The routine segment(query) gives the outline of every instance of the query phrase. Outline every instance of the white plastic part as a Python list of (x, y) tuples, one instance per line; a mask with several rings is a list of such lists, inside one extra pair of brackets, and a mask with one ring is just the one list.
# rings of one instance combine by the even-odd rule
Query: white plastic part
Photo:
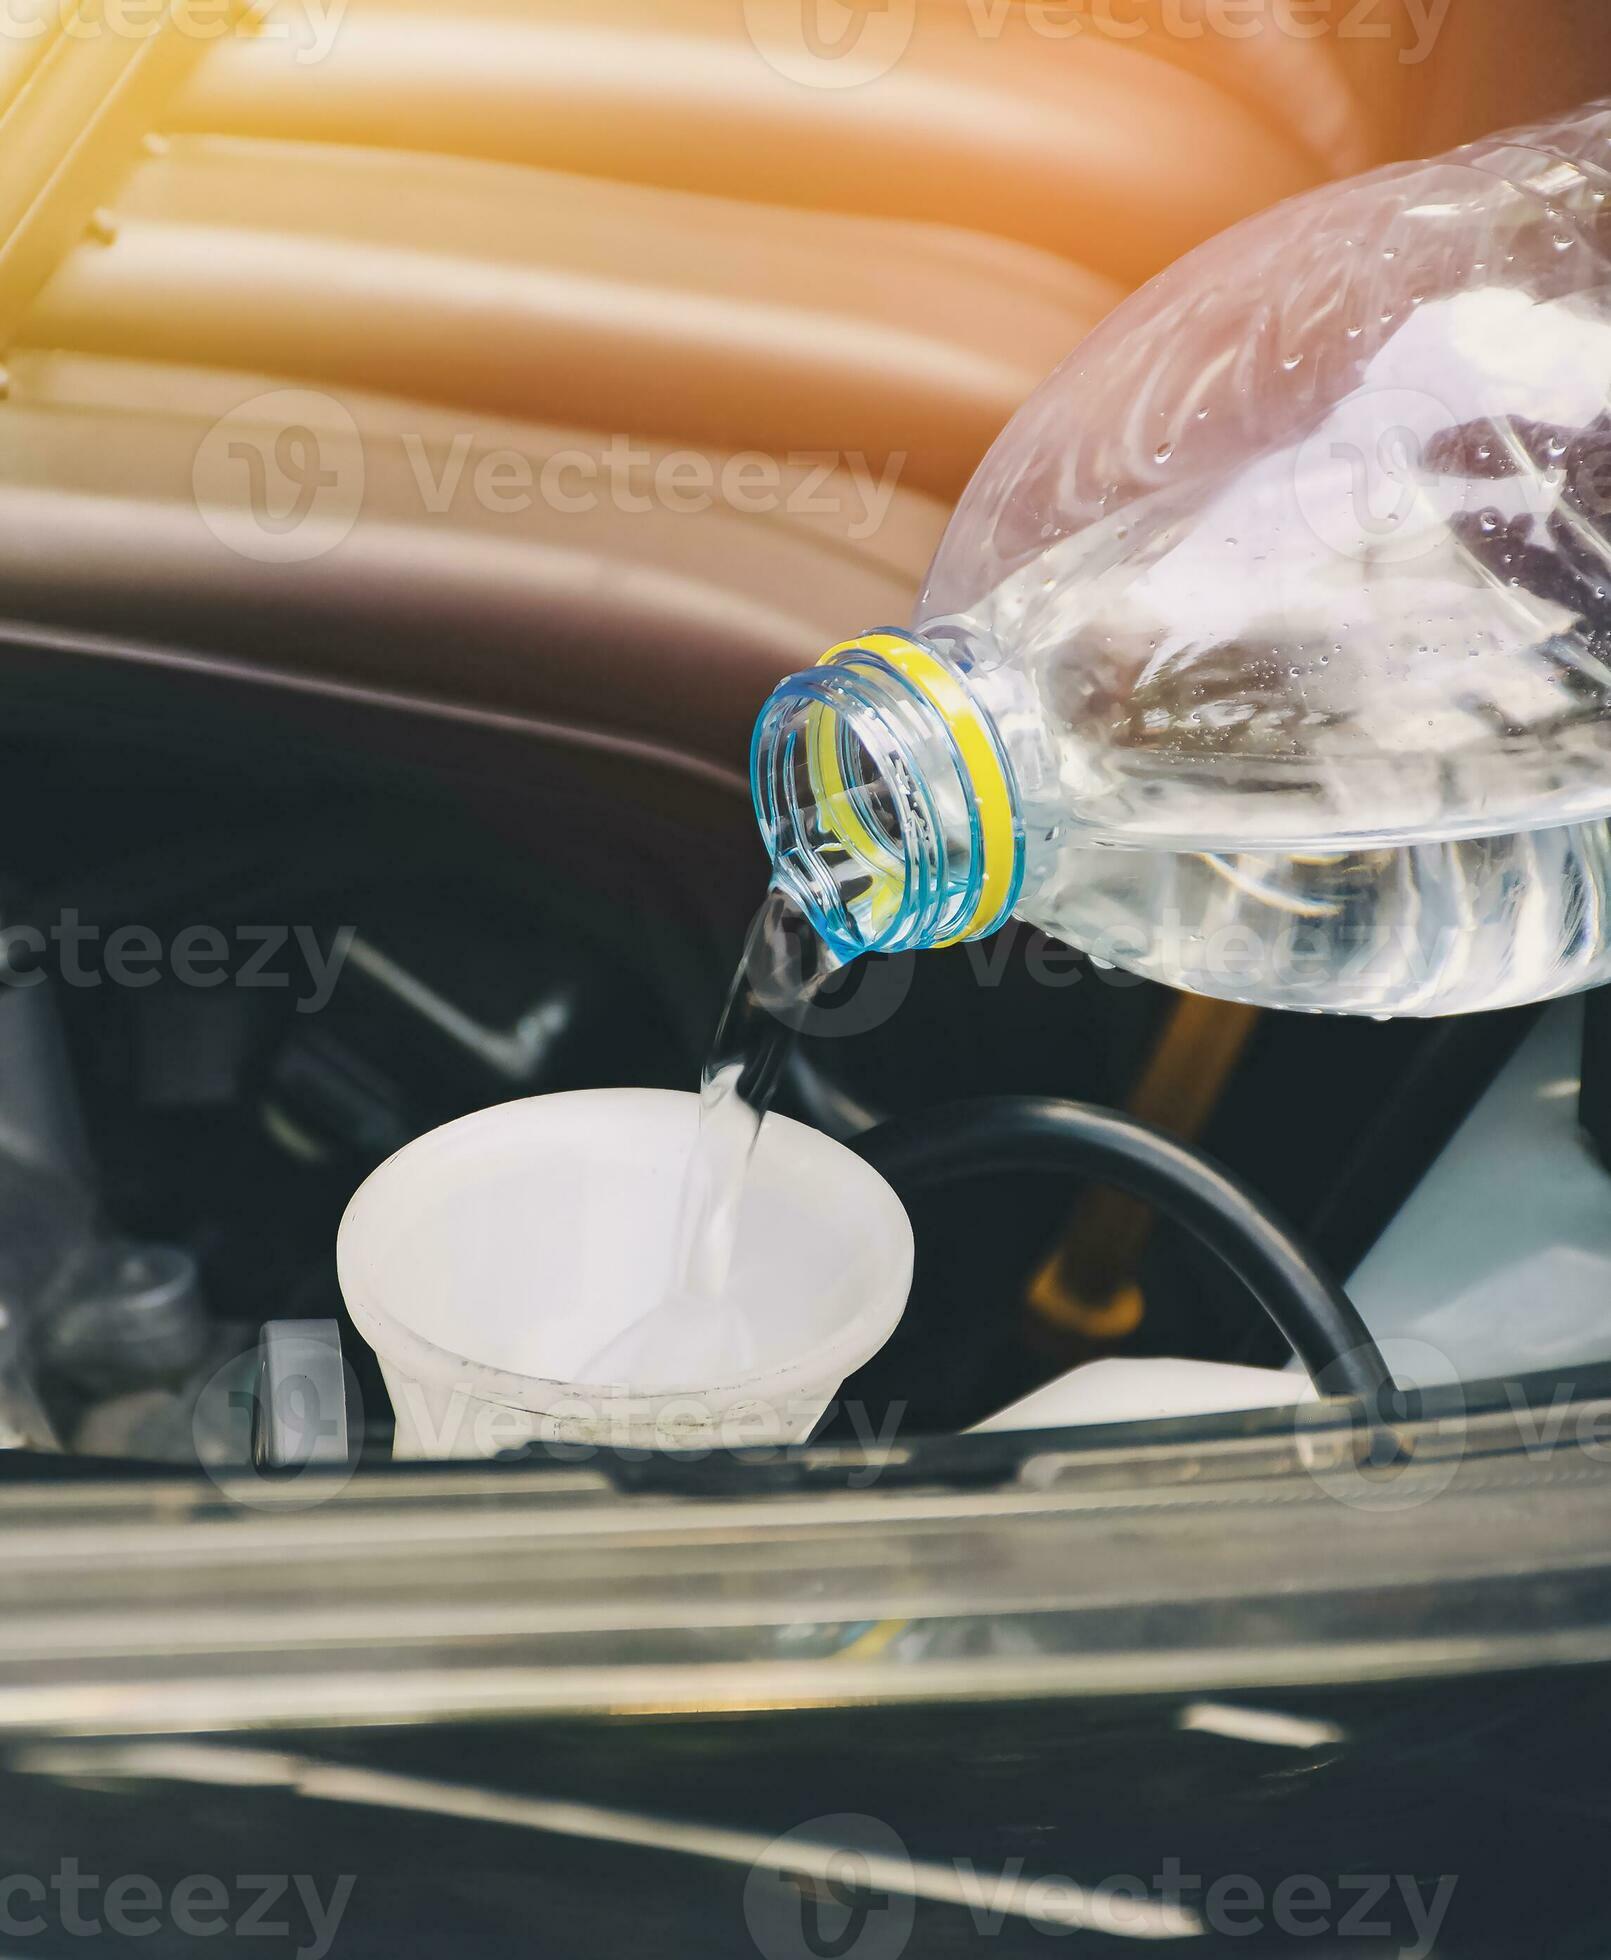
[(1377, 1340), (1414, 1340), (1427, 1351), (1427, 1380), (1511, 1379), (1535, 1371), (1606, 1360), (1611, 1351), (1611, 1179), (1578, 1124), (1583, 1002), (1571, 999), (1549, 1008), (1353, 1276), (1348, 1290)]
[[(1573, 998), (1550, 1006), (1349, 1281), (1350, 1294), (1400, 1382), (1420, 1386), (1517, 1378), (1534, 1371), (1603, 1362), (1611, 1356), (1611, 1178), (1577, 1123), (1583, 1002)], [(1296, 1360), (1285, 1373), (1190, 1361), (1145, 1359), (1090, 1363), (1035, 1391), (977, 1427), (984, 1430), (1030, 1429), (1208, 1413), (1311, 1399), (1313, 1390)]]
[(397, 1457), (485, 1457), (528, 1442), (662, 1448), (760, 1448), (805, 1440), (845, 1378), (880, 1349), (900, 1319), (910, 1286), (914, 1246), (907, 1214), (886, 1182), (842, 1146), (803, 1125), (772, 1115), (765, 1122), (747, 1186), (729, 1294), (746, 1305), (756, 1364), (733, 1379), (618, 1385), (580, 1382), (575, 1373), (666, 1286), (685, 1163), (696, 1133), (697, 1097), (668, 1091), (610, 1089), (538, 1097), (481, 1111), (418, 1138), (375, 1171), (351, 1201), (338, 1235), (338, 1275), (353, 1322), (378, 1355), (397, 1417)]
[(1155, 1358), (1115, 1358), (1086, 1364), (1045, 1385), (974, 1427), (979, 1432), (1026, 1430), (1158, 1419), (1291, 1404), (1316, 1399), (1307, 1376), (1269, 1369), (1159, 1356)]

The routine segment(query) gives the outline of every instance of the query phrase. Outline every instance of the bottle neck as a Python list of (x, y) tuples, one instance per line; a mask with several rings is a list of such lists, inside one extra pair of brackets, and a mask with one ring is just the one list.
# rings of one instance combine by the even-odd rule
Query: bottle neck
[(1009, 917), (1023, 878), (1023, 832), (1013, 775), (994, 720), (962, 667), (932, 646), (905, 633), (882, 631), (832, 650), (817, 667), (782, 681), (762, 709), (751, 750), (755, 807), (777, 884), (799, 905), (838, 959), (938, 946), (989, 934)]

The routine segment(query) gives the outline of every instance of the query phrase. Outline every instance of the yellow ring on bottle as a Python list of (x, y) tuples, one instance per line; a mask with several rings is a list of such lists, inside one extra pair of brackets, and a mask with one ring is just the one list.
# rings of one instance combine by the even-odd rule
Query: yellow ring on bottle
[[(880, 631), (837, 645), (822, 656), (819, 665), (831, 665), (858, 653), (872, 654), (900, 672), (936, 709), (955, 742), (972, 794), (984, 854), (979, 901), (959, 930), (937, 945), (953, 945), (999, 926), (1011, 900), (1017, 867), (1018, 842), (1012, 790), (992, 732), (959, 678), (943, 660), (903, 633)], [(864, 823), (842, 774), (836, 736), (836, 715), (825, 707), (813, 714), (808, 739), (808, 767), (820, 815), (875, 876), (874, 914), (886, 916), (899, 905), (905, 882), (904, 863)]]

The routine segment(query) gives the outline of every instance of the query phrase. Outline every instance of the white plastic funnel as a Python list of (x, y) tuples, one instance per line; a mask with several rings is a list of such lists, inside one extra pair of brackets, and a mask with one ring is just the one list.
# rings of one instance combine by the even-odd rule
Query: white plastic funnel
[(397, 1457), (483, 1457), (528, 1442), (668, 1448), (754, 1448), (804, 1440), (845, 1378), (881, 1348), (901, 1317), (911, 1280), (914, 1241), (903, 1206), (883, 1179), (840, 1145), (795, 1121), (767, 1118), (746, 1189), (728, 1298), (743, 1302), (756, 1348), (749, 1368), (731, 1380), (614, 1384), (578, 1381), (577, 1370), (660, 1297), (667, 1284), (685, 1164), (697, 1131), (698, 1098), (677, 1092), (611, 1089), (551, 1095), (494, 1107), (448, 1124), (406, 1146), (371, 1175), (351, 1201), (337, 1237), (339, 1279), (353, 1321), (377, 1353), (397, 1415)]

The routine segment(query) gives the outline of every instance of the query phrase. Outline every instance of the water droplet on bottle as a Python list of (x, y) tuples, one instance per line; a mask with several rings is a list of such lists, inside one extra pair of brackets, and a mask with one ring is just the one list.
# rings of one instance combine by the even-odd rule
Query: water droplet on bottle
[(1576, 240), (1569, 234), (1561, 233), (1555, 235), (1553, 239), (1554, 248), (1559, 252), (1564, 253), (1573, 249)]
[(1296, 666), (1289, 667), (1289, 677), (1296, 679), (1300, 677), (1300, 669)]
[(1166, 441), (1158, 446), (1154, 453), (1155, 460), (1160, 466), (1169, 463), (1174, 453), (1174, 445), (1172, 441)]
[(1383, 1013), (1371, 1015), (1371, 1019), (1378, 1024), (1385, 1024), (1390, 1023), (1393, 1018), (1391, 1014)]
[(1282, 361), (1282, 367), (1288, 372), (1292, 372), (1302, 365), (1304, 357), (1301, 353), (1285, 356)]
[(1319, 666), (1326, 667), (1329, 663), (1330, 656), (1325, 654), (1319, 655)]
[(1382, 310), (1380, 317), (1382, 324), (1389, 324), (1395, 317), (1395, 309), (1389, 307)]
[(1485, 509), (1478, 515), (1478, 529), (1484, 536), (1493, 536), (1500, 529), (1501, 521), (1499, 513), (1491, 509)]
[(1560, 460), (1566, 456), (1569, 444), (1565, 436), (1558, 433), (1550, 438), (1546, 446), (1547, 453), (1552, 460)]
[(1346, 337), (1351, 340), (1356, 340), (1363, 335), (1363, 325), (1355, 323), (1349, 325), (1346, 329)]
[(1382, 256), (1385, 260), (1390, 262), (1396, 260), (1398, 253), (1397, 248), (1389, 246), (1384, 248)]
[(1196, 412), (1196, 418), (1199, 422), (1208, 420), (1211, 412), (1207, 406), (1199, 408)]

